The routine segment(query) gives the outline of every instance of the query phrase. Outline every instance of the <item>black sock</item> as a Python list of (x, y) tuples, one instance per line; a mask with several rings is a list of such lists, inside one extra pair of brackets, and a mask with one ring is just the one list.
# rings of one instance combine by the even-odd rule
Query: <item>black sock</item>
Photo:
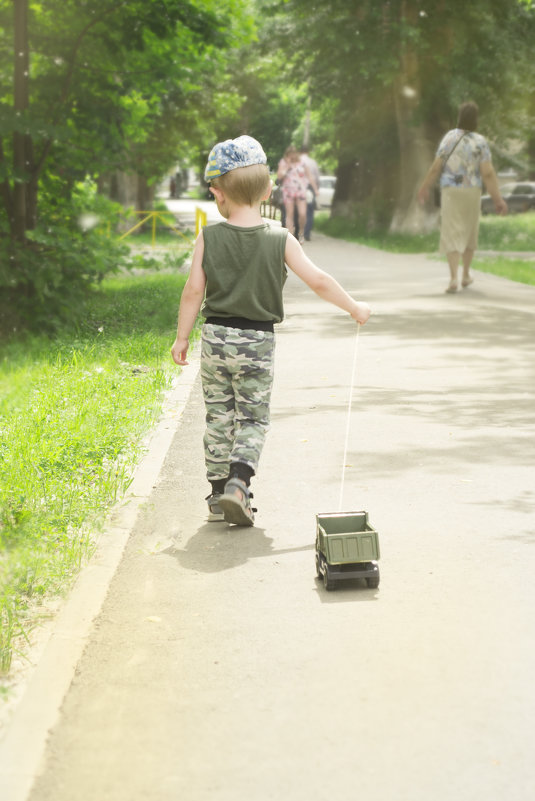
[(249, 487), (251, 478), (255, 475), (255, 471), (248, 465), (244, 463), (238, 462), (233, 462), (230, 466), (229, 478), (237, 478), (241, 480)]
[(210, 482), (212, 489), (212, 494), (222, 494), (224, 491), (225, 485), (228, 481), (228, 477), (223, 479), (211, 480)]

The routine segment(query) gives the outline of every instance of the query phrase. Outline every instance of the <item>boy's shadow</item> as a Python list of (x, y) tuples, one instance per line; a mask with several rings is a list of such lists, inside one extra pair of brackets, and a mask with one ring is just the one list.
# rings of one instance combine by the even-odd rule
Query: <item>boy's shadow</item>
[(174, 544), (162, 552), (177, 559), (183, 567), (189, 570), (207, 573), (218, 572), (231, 569), (245, 563), (252, 558), (271, 556), (287, 553), (312, 550), (313, 544), (304, 546), (277, 550), (272, 547), (273, 539), (266, 536), (263, 528), (232, 526), (220, 522), (203, 524), (187, 542), (184, 549)]

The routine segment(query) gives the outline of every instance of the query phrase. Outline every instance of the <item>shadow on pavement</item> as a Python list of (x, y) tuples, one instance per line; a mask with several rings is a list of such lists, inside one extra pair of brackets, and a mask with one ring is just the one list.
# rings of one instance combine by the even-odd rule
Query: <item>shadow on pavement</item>
[(264, 529), (256, 527), (234, 527), (222, 522), (203, 524), (188, 541), (183, 549), (173, 546), (162, 552), (170, 556), (175, 557), (185, 569), (206, 573), (220, 572), (234, 568), (245, 563), (253, 558), (261, 558), (289, 553), (314, 550), (313, 544), (285, 549), (276, 549), (272, 547), (273, 539), (266, 536)]
[(314, 590), (317, 594), (319, 599), (323, 604), (344, 603), (368, 603), (380, 600), (380, 589), (368, 589), (364, 580), (360, 579), (349, 580), (339, 583), (335, 590), (329, 591), (325, 590), (320, 579), (316, 577)]
[[(437, 297), (429, 297), (430, 308), (426, 310), (411, 308), (411, 298), (406, 298), (406, 306), (398, 313), (375, 313), (362, 329), (362, 335), (384, 338), (391, 349), (393, 338), (400, 341), (400, 347), (406, 344), (406, 340), (412, 340), (416, 343), (428, 343), (440, 339), (442, 344), (445, 336), (454, 344), (472, 347), (481, 344), (500, 344), (504, 347), (520, 347), (532, 342), (535, 331), (535, 320), (532, 314), (513, 305), (497, 306), (483, 302), (466, 302), (462, 295), (454, 307), (437, 309)], [(331, 336), (338, 338), (354, 333), (355, 325), (350, 319), (331, 314), (319, 314), (311, 316), (309, 312), (290, 313), (278, 332), (280, 336), (293, 336), (302, 337), (304, 332), (309, 332), (312, 338)], [(417, 305), (421, 305), (421, 299), (417, 299)]]

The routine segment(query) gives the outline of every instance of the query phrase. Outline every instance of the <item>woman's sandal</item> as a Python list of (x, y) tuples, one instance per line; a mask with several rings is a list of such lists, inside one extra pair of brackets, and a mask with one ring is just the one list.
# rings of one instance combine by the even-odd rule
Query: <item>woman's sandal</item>
[(446, 293), (450, 293), (451, 294), (457, 292), (458, 288), (458, 286), (456, 282), (452, 282), (445, 291)]
[(463, 288), (466, 288), (473, 283), (473, 278), (469, 277), (471, 278), (465, 279), (463, 279), (461, 283)]
[(232, 478), (226, 483), (224, 493), (219, 500), (219, 506), (223, 509), (224, 520), (228, 523), (245, 526), (254, 526), (254, 512), (258, 510), (252, 508), (250, 504), (250, 500), (253, 496), (246, 484), (241, 480), (237, 478)]

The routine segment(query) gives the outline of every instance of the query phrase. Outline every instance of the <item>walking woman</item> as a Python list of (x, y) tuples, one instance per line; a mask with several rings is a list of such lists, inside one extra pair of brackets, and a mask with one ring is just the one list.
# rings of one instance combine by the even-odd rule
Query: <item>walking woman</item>
[(481, 191), (483, 182), (493, 200), (497, 214), (507, 214), (507, 205), (501, 195), (495, 171), (492, 165), (490, 150), (486, 139), (476, 131), (478, 122), (478, 107), (473, 101), (460, 105), (457, 126), (446, 134), (439, 144), (435, 158), (422, 184), (418, 194), (419, 203), (424, 204), (427, 200), (431, 188), (440, 177), (441, 199), (441, 222), (440, 249), (447, 257), (450, 273), (450, 282), (445, 292), (454, 294), (458, 289), (458, 272), (461, 261), (463, 267), (461, 284), (464, 289), (474, 281), (470, 273), (470, 266), (477, 246), (480, 216)]
[(303, 244), (306, 222), (307, 203), (306, 196), (309, 183), (317, 195), (318, 190), (317, 184), (309, 168), (301, 158), (299, 151), (291, 145), (286, 150), (278, 166), (277, 178), (281, 181), (284, 205), (286, 214), (286, 226), (291, 233), (295, 235), (295, 212), (297, 211), (299, 234), (299, 241)]

